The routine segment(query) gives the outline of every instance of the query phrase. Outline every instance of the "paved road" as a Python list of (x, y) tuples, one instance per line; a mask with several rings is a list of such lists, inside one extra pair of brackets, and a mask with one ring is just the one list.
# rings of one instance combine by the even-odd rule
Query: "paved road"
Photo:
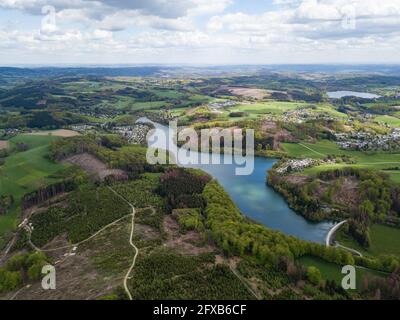
[(329, 232), (326, 238), (326, 246), (329, 247), (330, 247), (332, 242), (332, 238), (337, 230), (344, 224), (348, 221), (346, 220), (343, 221), (335, 225)]
[[(335, 233), (343, 224), (347, 223), (347, 220), (345, 220), (335, 225), (329, 232), (326, 238), (326, 246), (329, 247), (330, 247), (332, 243), (332, 239)], [(334, 245), (335, 247), (343, 249), (350, 252), (351, 253), (360, 257), (363, 257), (362, 253), (354, 249), (346, 247), (342, 245), (338, 242), (335, 242)]]

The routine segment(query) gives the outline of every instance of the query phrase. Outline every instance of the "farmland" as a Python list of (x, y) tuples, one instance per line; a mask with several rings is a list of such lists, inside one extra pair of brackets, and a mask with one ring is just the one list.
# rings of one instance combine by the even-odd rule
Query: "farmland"
[(0, 236), (2, 236), (8, 231), (12, 230), (16, 225), (19, 212), (20, 211), (19, 204), (21, 197), (25, 194), (35, 190), (43, 185), (58, 180), (54, 175), (61, 171), (66, 167), (63, 165), (54, 163), (47, 159), (47, 155), (49, 143), (58, 138), (51, 136), (20, 135), (10, 140), (11, 148), (20, 142), (28, 145), (28, 150), (15, 153), (6, 158), (5, 164), (0, 169), (0, 195), (11, 194), (14, 196), (15, 202), (9, 213), (4, 216), (0, 216)]
[[(251, 76), (223, 74), (208, 76), (202, 73), (173, 77), (175, 71), (159, 71), (153, 76), (110, 75), (111, 68), (105, 77), (76, 75), (38, 78), (34, 81), (11, 82), (0, 91), (0, 138), (7, 141), (8, 151), (0, 151), (0, 233), (12, 246), (9, 260), (15, 252), (57, 248), (48, 255), (54, 261), (60, 261), (61, 290), (54, 295), (59, 298), (128, 299), (127, 291), (136, 299), (332, 299), (374, 298), (376, 292), (373, 286), (362, 292), (345, 292), (340, 287), (341, 265), (358, 265), (358, 285), (368, 283), (373, 276), (382, 276), (379, 281), (386, 281), (400, 263), (400, 230), (376, 222), (399, 224), (398, 203), (399, 188), (393, 182), (400, 183), (400, 147), (394, 140), (398, 134), (394, 92), (397, 78), (377, 79), (361, 75), (343, 76), (319, 74), (258, 73)], [(152, 126), (135, 123), (142, 116), (163, 124), (177, 119), (179, 127), (254, 129), (256, 155), (275, 159), (257, 159), (257, 178), (229, 176), (224, 167), (212, 176), (173, 166), (152, 165), (147, 162), (145, 139), (130, 139), (145, 135)], [(321, 243), (333, 222), (345, 219), (352, 223), (351, 234), (337, 233), (337, 241), (366, 255), (361, 258), (342, 248), (327, 247)], [(352, 98), (329, 99), (325, 91), (345, 87), (392, 96), (390, 103)], [(28, 201), (32, 215), (21, 221), (21, 197), (32, 190), (52, 198), (43, 202)], [(41, 188), (72, 177), (74, 187), (58, 196)], [(358, 148), (351, 145), (352, 134), (371, 143), (376, 149)], [(36, 290), (23, 289), (20, 297), (38, 297)], [(117, 173), (100, 179), (99, 170)], [(379, 149), (381, 140), (387, 143), (387, 149)], [(135, 254), (136, 264), (128, 271)], [(75, 272), (82, 265), (83, 276)], [(84, 292), (77, 292), (81, 281)], [(268, 186), (264, 179), (268, 169)], [(38, 295), (50, 297), (50, 292)], [(382, 291), (382, 298), (390, 296)]]
[[(303, 170), (305, 174), (314, 174), (325, 170), (329, 170), (351, 166), (353, 167), (379, 170), (383, 170), (388, 168), (392, 168), (400, 165), (400, 154), (384, 153), (366, 153), (358, 151), (352, 151), (340, 149), (340, 148), (335, 142), (327, 141), (319, 141), (314, 144), (305, 142), (296, 144), (288, 143), (283, 144), (283, 148), (291, 157), (302, 158), (323, 159), (329, 155), (341, 156), (344, 155), (349, 157), (355, 160), (355, 163), (349, 164), (344, 163), (332, 164), (326, 164)], [(390, 174), (394, 181), (398, 181), (397, 171), (392, 171), (384, 171)]]
[(242, 104), (234, 107), (229, 110), (232, 112), (245, 112), (254, 115), (258, 115), (267, 114), (271, 113), (280, 115), (287, 111), (295, 110), (304, 107), (308, 105), (304, 103), (288, 102), (263, 102), (261, 103), (254, 103)]
[(394, 127), (400, 127), (400, 118), (387, 115), (382, 115), (384, 116), (379, 116), (375, 118), (376, 121), (384, 123)]

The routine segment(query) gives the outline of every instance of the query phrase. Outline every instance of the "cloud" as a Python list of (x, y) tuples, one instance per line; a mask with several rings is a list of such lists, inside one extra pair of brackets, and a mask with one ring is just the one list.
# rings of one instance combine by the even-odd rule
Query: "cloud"
[(128, 11), (133, 10), (138, 12), (143, 15), (150, 16), (157, 16), (162, 18), (173, 19), (189, 15), (210, 14), (222, 12), (226, 7), (232, 3), (232, 0), (215, 0), (211, 1), (205, 0), (2, 0), (0, 3), (0, 8), (15, 9), (25, 11), (34, 14), (41, 14), (41, 9), (43, 6), (50, 5), (55, 7), (57, 11), (76, 9), (81, 9), (87, 11), (91, 9), (103, 10), (105, 12), (110, 12), (114, 13), (117, 11), (127, 10)]
[[(56, 7), (58, 27), (27, 32), (14, 30), (10, 32), (0, 31), (0, 47), (27, 52), (65, 52), (80, 55), (120, 53), (124, 59), (142, 56), (143, 60), (185, 59), (190, 62), (199, 53), (199, 59), (219, 60), (226, 62), (230, 56), (253, 62), (260, 60), (266, 62), (301, 56), (301, 59), (315, 59), (315, 63), (325, 59), (339, 59), (348, 60), (356, 54), (362, 58), (380, 59), (384, 61), (394, 57), (399, 61), (398, 54), (400, 34), (400, 1), (386, 0), (377, 1), (373, 0), (272, 0), (275, 8), (254, 14), (226, 9), (233, 4), (234, 0), (145, 0), (0, 0), (0, 8), (13, 8), (31, 14), (41, 14), (41, 6), (51, 4)], [(349, 23), (355, 17), (354, 24)]]

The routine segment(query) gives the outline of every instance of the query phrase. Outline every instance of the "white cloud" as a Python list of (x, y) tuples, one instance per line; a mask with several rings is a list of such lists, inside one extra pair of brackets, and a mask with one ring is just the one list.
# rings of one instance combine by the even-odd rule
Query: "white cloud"
[[(264, 63), (285, 59), (314, 60), (318, 62), (331, 59), (352, 60), (357, 53), (363, 59), (387, 61), (393, 59), (400, 62), (398, 54), (400, 34), (400, 1), (386, 0), (349, 0), (272, 0), (276, 6), (275, 10), (250, 14), (243, 12), (225, 13), (234, 0), (172, 0), (76, 0), (0, 0), (0, 7), (18, 9), (28, 13), (39, 14), (42, 5), (53, 4), (57, 9), (58, 29), (24, 32), (15, 30), (11, 32), (0, 31), (0, 45), (3, 49), (16, 50), (23, 52), (54, 52), (74, 55), (107, 54), (119, 53), (123, 56), (114, 55), (115, 59), (131, 59), (136, 62), (139, 57), (148, 63), (148, 60), (164, 62), (166, 57), (171, 60), (186, 59), (178, 62), (190, 62), (198, 55), (198, 59), (229, 61), (229, 57), (254, 62), (260, 61)], [(343, 20), (349, 12), (349, 3), (356, 18), (355, 28), (343, 28)], [(114, 31), (127, 30), (121, 34)]]

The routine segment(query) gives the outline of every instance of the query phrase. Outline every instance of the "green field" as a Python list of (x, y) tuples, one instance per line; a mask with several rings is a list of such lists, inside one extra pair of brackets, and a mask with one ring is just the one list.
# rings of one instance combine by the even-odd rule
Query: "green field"
[(230, 108), (230, 112), (245, 112), (251, 114), (266, 114), (270, 113), (277, 114), (282, 114), (285, 112), (305, 107), (308, 104), (300, 102), (284, 102), (272, 101), (268, 102), (249, 104), (244, 104)]
[(374, 255), (378, 255), (391, 254), (396, 255), (400, 257), (400, 229), (376, 224), (371, 227), (370, 235), (371, 233), (371, 248), (368, 250)]
[(383, 123), (385, 123), (393, 127), (400, 127), (400, 120), (399, 118), (387, 115), (382, 115), (384, 116), (379, 116), (374, 119), (377, 121)]
[(149, 90), (149, 92), (153, 93), (159, 97), (159, 98), (163, 99), (167, 98), (168, 99), (178, 99), (183, 97), (184, 95), (184, 94), (178, 91), (174, 90), (167, 90), (155, 89), (151, 89), (153, 90)]
[[(302, 264), (307, 267), (312, 266), (316, 267), (320, 270), (323, 280), (333, 280), (339, 285), (340, 285), (344, 276), (341, 272), (342, 268), (341, 266), (328, 262), (318, 258), (309, 256), (306, 256), (299, 259), (298, 261)], [(356, 276), (357, 288), (360, 288), (362, 283), (363, 279), (368, 276), (370, 277), (375, 276), (385, 276), (382, 273), (375, 271), (360, 268), (356, 268)]]
[[(249, 116), (268, 114), (282, 115), (286, 112), (311, 106), (309, 103), (299, 102), (291, 102), (271, 101), (266, 102), (254, 103), (243, 104), (229, 108), (229, 112), (245, 112), (249, 114)], [(319, 113), (328, 114), (334, 117), (345, 118), (346, 115), (335, 110), (332, 106), (325, 104), (312, 104), (316, 108), (308, 109), (310, 112), (318, 114)]]
[(156, 108), (160, 108), (169, 104), (164, 101), (152, 101), (150, 102), (136, 102), (131, 105), (131, 109), (135, 111), (140, 110), (152, 109)]
[[(355, 151), (342, 150), (336, 143), (324, 140), (314, 144), (302, 142), (297, 144), (289, 143), (284, 143), (282, 146), (289, 156), (297, 158), (305, 158), (322, 159), (329, 155), (345, 155), (354, 159), (358, 163), (349, 165), (345, 163), (322, 165), (304, 170), (304, 174), (314, 174), (326, 170), (335, 169), (347, 166), (362, 168), (368, 168), (378, 170), (389, 168), (400, 165), (400, 154), (382, 153), (371, 153), (371, 154)], [(392, 175), (395, 181), (398, 179), (397, 172), (386, 172)]]
[(396, 228), (377, 224), (375, 224), (370, 227), (370, 232), (371, 244), (370, 248), (366, 249), (362, 247), (350, 236), (342, 231), (338, 231), (337, 238), (340, 243), (346, 246), (360, 251), (363, 255), (373, 257), (377, 257), (385, 255), (395, 255), (400, 257), (400, 228)]
[(322, 159), (328, 155), (346, 155), (355, 159), (360, 164), (368, 165), (376, 162), (377, 164), (391, 162), (400, 164), (400, 154), (382, 153), (371, 153), (371, 154), (358, 151), (351, 151), (342, 149), (334, 142), (329, 141), (325, 140), (321, 140), (314, 144), (304, 142), (300, 144), (284, 143), (282, 145), (284, 149), (290, 156), (295, 157), (301, 158), (302, 157), (307, 158)]
[(400, 171), (392, 171), (388, 170), (390, 171), (385, 171), (385, 173), (387, 173), (390, 177), (390, 179), (394, 182), (398, 184), (400, 184)]
[(19, 135), (10, 140), (11, 146), (15, 146), (16, 143), (21, 142), (28, 144), (29, 148), (27, 151), (14, 153), (7, 158), (5, 164), (0, 169), (0, 194), (12, 194), (15, 200), (15, 203), (8, 214), (4, 216), (0, 216), (0, 238), (7, 231), (11, 230), (16, 227), (19, 210), (19, 205), (21, 197), (25, 194), (33, 191), (42, 185), (57, 180), (50, 176), (66, 167), (52, 162), (45, 157), (48, 151), (49, 143), (60, 138), (48, 136)]

